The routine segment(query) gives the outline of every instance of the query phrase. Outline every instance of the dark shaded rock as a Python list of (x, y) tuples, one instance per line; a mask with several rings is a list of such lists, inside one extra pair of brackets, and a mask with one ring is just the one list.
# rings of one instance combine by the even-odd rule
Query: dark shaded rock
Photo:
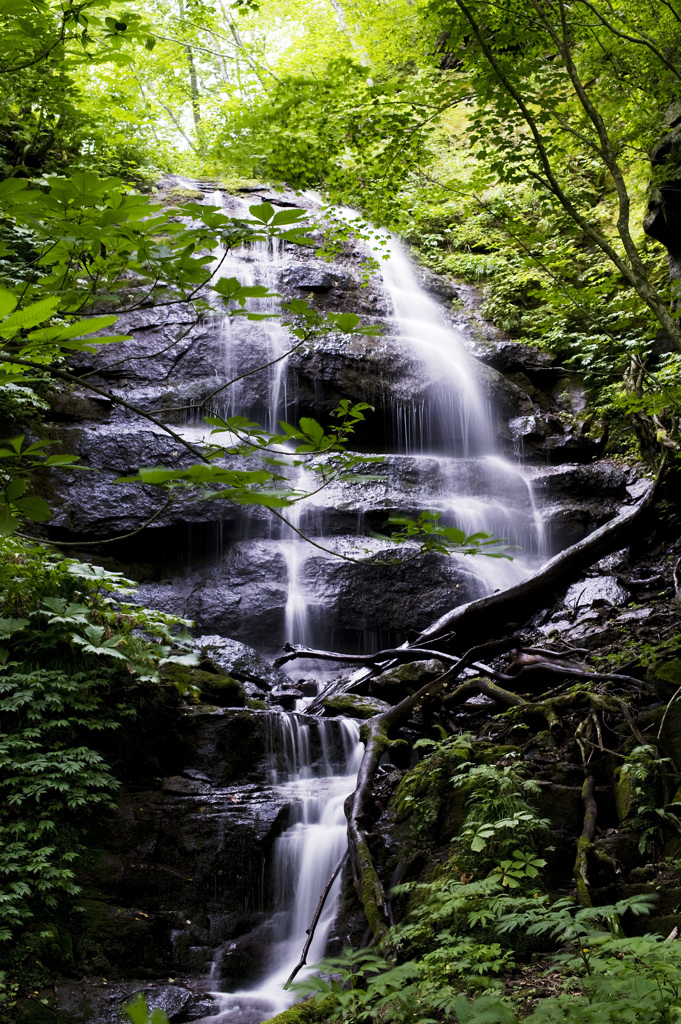
[(286, 711), (291, 711), (295, 709), (296, 701), (303, 698), (304, 695), (302, 691), (295, 688), (284, 688), (276, 687), (269, 693), (270, 700), (281, 707)]
[(666, 699), (673, 697), (676, 692), (681, 686), (681, 659), (673, 659), (663, 662), (658, 662), (649, 668), (647, 675), (648, 680), (654, 683), (659, 694)]
[(356, 287), (359, 282), (354, 277), (349, 270), (342, 268), (321, 267), (312, 265), (302, 265), (294, 267), (285, 273), (284, 282), (288, 287), (314, 293), (327, 293), (334, 289), (341, 291), (346, 290), (350, 287)]

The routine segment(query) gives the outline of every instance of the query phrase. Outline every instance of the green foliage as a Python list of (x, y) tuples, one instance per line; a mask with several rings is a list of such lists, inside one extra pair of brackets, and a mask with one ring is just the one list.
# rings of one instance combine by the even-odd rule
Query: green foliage
[(167, 1015), (159, 1007), (149, 1011), (145, 998), (142, 992), (138, 992), (135, 1001), (125, 1007), (125, 1013), (133, 1024), (169, 1024)]
[(181, 620), (125, 602), (125, 595), (133, 593), (133, 585), (118, 574), (54, 555), (46, 549), (5, 538), (1, 542), (0, 581), (1, 604), (0, 632), (2, 672), (0, 679), (0, 839), (4, 851), (0, 871), (0, 940), (8, 940), (30, 922), (41, 924), (79, 892), (73, 872), (88, 830), (99, 814), (112, 810), (119, 783), (104, 751), (108, 734), (122, 729), (153, 689), (160, 686), (162, 665), (197, 661), (175, 633), (186, 624)]
[(425, 1016), (417, 980), (422, 972), (415, 963), (391, 964), (378, 954), (365, 950), (354, 952), (348, 949), (343, 957), (322, 961), (317, 967), (323, 974), (290, 985), (292, 991), (302, 994), (314, 993), (318, 1001), (333, 996), (336, 1005), (329, 1015), (331, 1021), (350, 1021), (354, 1024), (369, 1024), (377, 1018), (396, 1024), (406, 1024), (418, 1018), (419, 1024), (436, 1024), (436, 1018)]
[(417, 542), (422, 553), (434, 552), (448, 554), (455, 552), (466, 555), (482, 555), (492, 558), (501, 558), (512, 560), (505, 552), (503, 540), (495, 538), (490, 534), (479, 532), (468, 536), (458, 528), (440, 524), (441, 513), (425, 511), (415, 520), (406, 516), (390, 516), (386, 522), (387, 526), (400, 527), (387, 534), (374, 534), (374, 536), (400, 544), (411, 542)]

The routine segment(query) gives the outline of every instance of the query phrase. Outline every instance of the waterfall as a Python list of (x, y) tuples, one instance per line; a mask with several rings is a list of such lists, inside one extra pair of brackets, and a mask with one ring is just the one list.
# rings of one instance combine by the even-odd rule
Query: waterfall
[[(235, 1024), (256, 1024), (282, 1011), (295, 1000), (282, 988), (300, 957), (307, 937), (307, 932), (323, 891), (347, 845), (347, 834), (343, 802), (354, 789), (363, 750), (357, 723), (341, 719), (313, 719), (295, 714), (272, 714), (270, 718), (268, 760), (275, 793), (289, 805), (287, 826), (274, 844), (272, 863), (274, 913), (265, 927), (269, 968), (266, 975), (252, 988), (229, 993), (212, 992), (218, 1002), (218, 1014), (209, 1020)], [(308, 956), (311, 966), (323, 956), (328, 936), (337, 912), (341, 884), (338, 876), (327, 898)], [(311, 755), (311, 732), (321, 753), (315, 762)], [(220, 950), (211, 973), (211, 986), (219, 975)]]

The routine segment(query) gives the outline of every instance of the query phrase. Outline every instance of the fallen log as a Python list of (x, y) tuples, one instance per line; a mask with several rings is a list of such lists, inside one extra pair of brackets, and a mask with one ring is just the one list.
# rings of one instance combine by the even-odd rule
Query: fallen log
[(455, 656), (433, 649), (413, 647), (404, 647), (387, 649), (367, 654), (349, 654), (312, 649), (288, 643), (283, 647), (288, 653), (274, 660), (273, 667), (279, 668), (286, 663), (296, 659), (306, 659), (336, 661), (341, 663), (356, 664), (363, 666), (387, 661), (403, 663), (429, 658), (433, 658), (454, 663), (459, 659)]
[(652, 481), (645, 494), (637, 503), (583, 539), (549, 560), (542, 568), (522, 582), (508, 589), (457, 607), (442, 616), (420, 634), (416, 643), (436, 643), (443, 633), (454, 631), (466, 637), (467, 642), (481, 640), (493, 630), (499, 632), (515, 628), (543, 606), (552, 604), (558, 591), (572, 578), (599, 559), (621, 545), (642, 514), (652, 504), (659, 475)]

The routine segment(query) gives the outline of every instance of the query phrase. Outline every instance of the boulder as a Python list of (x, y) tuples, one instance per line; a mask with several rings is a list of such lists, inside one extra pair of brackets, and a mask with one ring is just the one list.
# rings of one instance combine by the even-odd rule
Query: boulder
[(347, 692), (323, 699), (323, 712), (326, 717), (342, 717), (362, 719), (368, 719), (391, 708), (391, 704), (373, 697), (363, 696), (353, 693)]
[(631, 599), (631, 593), (623, 587), (614, 576), (604, 576), (590, 577), (569, 587), (564, 600), (566, 607), (575, 609), (585, 607), (603, 606), (607, 605), (617, 607), (627, 604)]
[(239, 681), (250, 696), (261, 696), (271, 689), (278, 687), (286, 689), (290, 687), (290, 680), (285, 674), (273, 668), (266, 659), (253, 648), (233, 639), (217, 635), (204, 635), (195, 639), (193, 645), (202, 658), (208, 658), (221, 667), (230, 676)]
[(369, 680), (361, 681), (353, 686), (354, 692), (382, 700), (394, 705), (427, 682), (441, 674), (446, 670), (444, 664), (438, 660), (431, 659), (406, 663), (394, 667)]

